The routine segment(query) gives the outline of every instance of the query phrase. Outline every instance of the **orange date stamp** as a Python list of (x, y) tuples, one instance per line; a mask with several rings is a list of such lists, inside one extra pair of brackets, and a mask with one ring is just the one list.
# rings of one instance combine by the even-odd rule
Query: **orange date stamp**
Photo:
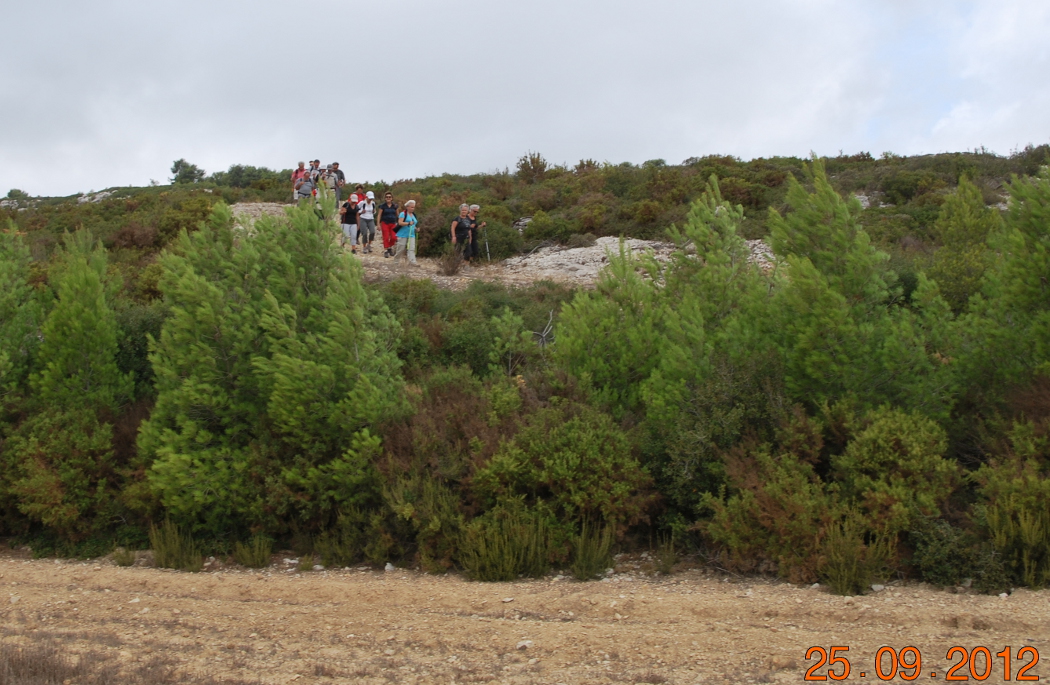
[(950, 647), (945, 657), (949, 662), (947, 670), (942, 672), (934, 669), (924, 671), (922, 652), (914, 646), (906, 646), (898, 650), (885, 645), (875, 653), (873, 672), (856, 671), (848, 658), (849, 646), (832, 646), (828, 648), (813, 646), (808, 649), (804, 659), (815, 662), (807, 669), (804, 680), (809, 681), (841, 681), (851, 677), (870, 678), (886, 681), (898, 678), (907, 681), (937, 679), (949, 681), (985, 681), (995, 672), (999, 681), (1039, 681), (1040, 677), (1032, 671), (1039, 662), (1040, 655), (1036, 647), (1026, 646), (1015, 649), (1008, 646), (997, 652), (993, 648), (978, 646), (969, 649), (959, 646)]

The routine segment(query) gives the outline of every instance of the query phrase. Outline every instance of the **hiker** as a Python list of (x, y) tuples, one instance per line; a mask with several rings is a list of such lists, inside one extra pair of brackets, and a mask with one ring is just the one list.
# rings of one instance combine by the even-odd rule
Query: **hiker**
[(358, 221), (360, 232), (360, 238), (362, 246), (362, 253), (371, 253), (371, 244), (375, 237), (376, 228), (375, 223), (375, 210), (374, 193), (369, 190), (365, 195), (366, 200), (358, 202)]
[(479, 225), (477, 219), (477, 215), (480, 210), (480, 205), (474, 204), (469, 207), (468, 217), (471, 222), (471, 241), (470, 246), (471, 258), (475, 260), (480, 260), (479, 236), (480, 230), (486, 227), (487, 222), (482, 221)]
[(335, 181), (335, 196), (337, 205), (341, 200), (341, 190), (345, 183), (345, 176), (344, 172), (340, 170), (338, 162), (333, 162), (331, 166), (331, 173), (334, 177)]
[(332, 164), (328, 164), (322, 176), (324, 186), (328, 189), (329, 193), (336, 196), (338, 204), (338, 197), (337, 193), (338, 185), (338, 178)]
[(399, 214), (397, 224), (399, 228), (396, 234), (396, 251), (394, 255), (394, 263), (403, 252), (406, 256), (406, 262), (415, 266), (419, 266), (416, 260), (416, 233), (418, 224), (415, 213), (416, 201), (409, 200), (405, 203), (404, 211)]
[(305, 162), (301, 161), (298, 164), (298, 168), (294, 170), (291, 175), (291, 179), (293, 186), (293, 202), (297, 202), (299, 198), (297, 189), (296, 188), (296, 182), (308, 173), (307, 169), (305, 167)]
[(394, 202), (392, 192), (385, 192), (385, 201), (380, 207), (380, 215), (379, 220), (382, 239), (384, 249), (383, 254), (384, 258), (388, 258), (394, 256), (394, 247), (397, 241), (397, 232), (400, 225), (398, 217), (398, 204)]
[(359, 228), (358, 221), (358, 196), (355, 194), (351, 194), (347, 202), (344, 203), (340, 209), (343, 237), (341, 241), (341, 247), (345, 247), (347, 240), (349, 239), (352, 254), (357, 254), (357, 248)]
[(468, 216), (469, 208), (468, 204), (461, 204), (459, 217), (453, 220), (450, 229), (452, 243), (456, 252), (462, 254), (465, 259), (469, 260), (469, 249), (471, 238), (471, 221)]
[(300, 177), (300, 178), (295, 184), (295, 190), (297, 195), (297, 199), (300, 201), (312, 197), (316, 189), (310, 173), (309, 172)]

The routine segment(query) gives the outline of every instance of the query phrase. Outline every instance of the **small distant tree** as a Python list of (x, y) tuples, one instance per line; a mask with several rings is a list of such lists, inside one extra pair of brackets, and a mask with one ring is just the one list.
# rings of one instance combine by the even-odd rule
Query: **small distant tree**
[(194, 164), (188, 162), (181, 158), (173, 162), (171, 170), (173, 176), (170, 180), (176, 184), (187, 184), (200, 182), (205, 177), (205, 171)]
[(30, 196), (26, 192), (19, 189), (10, 189), (7, 195), (8, 199), (18, 200), (29, 199)]
[(535, 183), (543, 180), (549, 167), (548, 163), (540, 153), (530, 151), (519, 159), (517, 163), (517, 174), (519, 179), (528, 183)]

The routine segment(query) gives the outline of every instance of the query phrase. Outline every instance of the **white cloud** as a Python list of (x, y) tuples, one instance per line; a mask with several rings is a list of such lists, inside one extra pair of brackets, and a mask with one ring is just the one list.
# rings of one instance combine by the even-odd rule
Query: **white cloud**
[(641, 4), (617, 0), (535, 0), (510, 4), (479, 0), (392, 0), (384, 3), (338, 0), (306, 6), (263, 0), (248, 2), (188, 0), (173, 6), (110, 0), (91, 4), (57, 0), (5, 10), (5, 24), (12, 27), (0, 48), (4, 87), (0, 92), (0, 188), (20, 187), (34, 194), (60, 194), (167, 178), (172, 159), (184, 157), (211, 171), (241, 163), (283, 168), (309, 157), (340, 161), (354, 179), (391, 179), (445, 172), (471, 173), (509, 166), (526, 150), (537, 150), (556, 163), (591, 158), (616, 162), (724, 153), (744, 156), (892, 150), (907, 154), (986, 146), (999, 151), (1050, 138), (1050, 73), (1045, 36), (1050, 34), (1050, 6), (1028, 0), (960, 3), (942, 0), (921, 5), (897, 1), (757, 0), (746, 3), (662, 0)]

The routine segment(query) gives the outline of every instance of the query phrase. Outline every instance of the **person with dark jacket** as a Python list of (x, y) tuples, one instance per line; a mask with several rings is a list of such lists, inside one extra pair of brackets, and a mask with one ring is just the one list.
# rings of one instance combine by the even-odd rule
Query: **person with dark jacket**
[(393, 201), (393, 197), (391, 192), (386, 192), (385, 197), (385, 201), (379, 208), (379, 220), (384, 250), (383, 257), (392, 257), (394, 253), (394, 249), (397, 242), (397, 233), (400, 225), (398, 217), (398, 204)]
[(479, 235), (481, 230), (487, 226), (487, 222), (482, 221), (478, 223), (477, 215), (480, 210), (480, 205), (474, 204), (469, 207), (468, 217), (471, 222), (471, 240), (470, 247), (471, 259), (476, 261), (480, 258)]
[(462, 254), (465, 259), (469, 260), (469, 255), (471, 236), (471, 221), (468, 216), (469, 208), (467, 204), (460, 205), (460, 215), (452, 223), (450, 227), (451, 241), (456, 252)]

